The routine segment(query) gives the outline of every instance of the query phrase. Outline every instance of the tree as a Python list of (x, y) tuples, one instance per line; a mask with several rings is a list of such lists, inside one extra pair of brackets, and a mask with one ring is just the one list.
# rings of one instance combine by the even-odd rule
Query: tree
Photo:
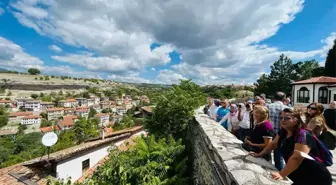
[(7, 124), (9, 120), (8, 116), (6, 115), (0, 115), (0, 128), (6, 125), (7, 125)]
[(94, 117), (97, 113), (97, 111), (93, 108), (91, 107), (89, 111), (88, 117), (90, 118)]
[(41, 112), (40, 114), (41, 118), (47, 119), (47, 113), (45, 112)]
[(73, 129), (76, 136), (78, 142), (80, 143), (91, 137), (94, 137), (99, 135), (99, 127), (98, 123), (99, 123), (97, 119), (88, 119), (82, 118), (75, 122), (74, 127)]
[(324, 67), (322, 67), (320, 66), (318, 61), (314, 60), (307, 60), (309, 61), (300, 62), (302, 61), (295, 63), (297, 64), (293, 64), (294, 70), (296, 71), (297, 75), (296, 80), (303, 80), (308, 79), (313, 77), (322, 76), (323, 74)]
[(275, 61), (273, 65), (271, 67), (271, 71), (269, 75), (264, 74), (259, 78), (255, 84), (256, 86), (255, 93), (262, 93), (269, 94), (267, 95), (273, 94), (277, 91), (282, 91), (288, 95), (292, 94), (291, 93), (291, 83), (299, 78), (298, 73), (295, 71), (300, 67), (296, 67), (289, 58), (282, 54), (277, 61)]
[(32, 75), (36, 75), (40, 74), (40, 70), (36, 68), (30, 68), (29, 70), (28, 68), (28, 73)]
[(40, 128), (45, 127), (52, 126), (53, 124), (53, 122), (49, 121), (44, 118), (41, 120), (41, 123)]
[(12, 92), (10, 91), (8, 91), (7, 96), (12, 96)]
[(127, 146), (131, 149), (127, 151), (121, 152), (116, 149), (112, 150), (107, 161), (99, 168), (97, 170), (91, 178), (86, 180), (83, 184), (118, 184), (123, 185), (130, 184), (145, 184), (149, 185), (160, 184), (170, 185), (168, 184), (181, 185), (187, 184), (190, 180), (187, 175), (186, 164), (187, 159), (184, 154), (185, 149), (180, 140), (176, 141), (171, 137), (164, 139), (157, 140), (153, 135), (147, 138), (140, 138), (136, 140), (136, 146)]
[(328, 51), (328, 53), (325, 64), (325, 76), (336, 77), (336, 39), (335, 38), (334, 43), (333, 47)]
[(39, 97), (38, 94), (33, 94), (32, 93), (31, 98), (36, 99)]
[(163, 94), (158, 98), (159, 100), (156, 106), (153, 110), (153, 116), (149, 117), (145, 122), (145, 128), (151, 133), (159, 137), (164, 137), (170, 135), (177, 139), (181, 138), (185, 138), (189, 126), (194, 114), (194, 110), (200, 106), (206, 104), (206, 98), (205, 94), (201, 91), (200, 86), (194, 83), (189, 80), (182, 80), (179, 85), (175, 85), (168, 91)]

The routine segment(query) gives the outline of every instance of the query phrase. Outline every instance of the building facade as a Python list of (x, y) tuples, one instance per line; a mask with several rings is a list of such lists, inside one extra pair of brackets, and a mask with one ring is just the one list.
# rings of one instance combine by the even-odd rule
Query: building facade
[(39, 116), (26, 116), (21, 119), (21, 124), (24, 125), (34, 125), (32, 124), (36, 125), (40, 125), (41, 123), (41, 117)]
[(310, 103), (317, 102), (322, 104), (327, 108), (329, 103), (332, 101), (336, 101), (336, 78), (331, 77), (327, 77), (321, 76), (322, 77), (317, 77), (305, 80), (294, 82), (292, 88), (292, 102), (294, 106), (301, 106), (305, 107), (309, 105)]
[(26, 103), (25, 101), (24, 107), (25, 109), (31, 111), (38, 112), (42, 110), (41, 107), (41, 102), (39, 101), (27, 101)]
[(107, 124), (108, 126), (109, 120), (109, 114), (99, 113), (101, 114), (96, 114), (95, 117), (99, 119), (100, 123), (100, 125), (106, 126)]
[(46, 110), (48, 111), (47, 112), (48, 120), (56, 120), (64, 115), (64, 108), (51, 108)]

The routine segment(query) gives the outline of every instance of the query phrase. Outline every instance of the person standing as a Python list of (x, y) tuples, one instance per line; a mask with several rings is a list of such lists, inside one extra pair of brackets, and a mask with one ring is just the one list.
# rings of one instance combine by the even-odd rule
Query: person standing
[(226, 121), (228, 121), (228, 128), (227, 130), (229, 131), (236, 136), (237, 136), (237, 132), (239, 127), (238, 126), (239, 121), (238, 118), (238, 108), (236, 104), (231, 104), (230, 107), (230, 113), (226, 114), (219, 122), (221, 124), (222, 124)]
[(246, 135), (247, 137), (250, 130), (250, 112), (251, 110), (249, 104), (244, 105), (243, 103), (239, 103), (238, 108), (238, 118), (239, 122), (238, 127), (239, 125), (238, 135), (240, 140), (244, 142)]
[(331, 101), (329, 105), (329, 109), (327, 109), (324, 111), (324, 115), (326, 122), (327, 126), (332, 129), (335, 130), (336, 130), (336, 101)]
[(217, 111), (218, 111), (220, 105), (220, 101), (216, 99), (215, 99), (213, 104), (210, 108), (209, 110), (209, 114), (211, 119), (216, 120), (217, 115)]
[[(286, 95), (282, 92), (276, 92), (273, 98), (274, 100), (274, 102), (268, 105), (267, 106), (270, 115), (270, 119), (273, 125), (275, 135), (276, 133), (277, 135), (280, 130), (280, 116), (282, 111), (286, 108), (289, 108), (283, 104), (284, 99), (285, 101)], [(274, 160), (275, 166), (279, 171), (283, 169), (284, 167), (284, 160), (281, 154), (281, 152), (278, 148), (274, 150)]]
[[(230, 104), (228, 100), (226, 98), (225, 100), (221, 101), (221, 107), (218, 109), (217, 114), (217, 122), (221, 122), (219, 121), (223, 119), (222, 118), (230, 112), (230, 106), (229, 106)], [(222, 124), (225, 129), (228, 129), (228, 121), (226, 121)]]

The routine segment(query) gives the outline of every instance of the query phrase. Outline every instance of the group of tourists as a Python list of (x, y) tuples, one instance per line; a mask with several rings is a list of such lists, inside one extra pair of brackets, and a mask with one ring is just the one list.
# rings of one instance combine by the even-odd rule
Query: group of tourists
[(272, 162), (271, 152), (273, 151), (273, 161), (275, 166), (280, 172), (272, 172), (272, 178), (276, 180), (281, 180), (287, 177), (291, 179), (294, 185), (332, 185), (332, 179), (327, 167), (333, 164), (331, 150), (335, 149), (336, 143), (336, 135), (334, 129), (336, 129), (336, 102), (332, 101), (329, 106), (329, 109), (324, 110), (324, 106), (316, 102), (307, 106), (305, 110), (293, 108), (290, 103), (290, 99), (282, 92), (276, 92), (271, 100), (266, 98), (266, 94), (262, 94), (249, 101), (242, 103), (234, 104), (226, 100), (209, 99), (209, 103), (203, 111), (209, 115), (211, 119), (215, 120), (239, 139), (243, 141), (243, 148), (249, 151), (252, 156), (261, 157), (268, 161)]

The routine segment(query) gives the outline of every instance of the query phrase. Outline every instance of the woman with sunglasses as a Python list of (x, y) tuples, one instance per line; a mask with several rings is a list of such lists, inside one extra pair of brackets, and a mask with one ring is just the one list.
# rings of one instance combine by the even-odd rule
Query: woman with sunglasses
[(288, 177), (292, 180), (294, 185), (332, 185), (332, 180), (331, 175), (327, 168), (323, 164), (319, 162), (314, 160), (309, 154), (313, 156), (319, 156), (319, 152), (316, 141), (310, 133), (310, 132), (304, 129), (304, 124), (299, 113), (294, 112), (292, 109), (286, 108), (281, 114), (281, 119), (280, 123), (282, 128), (274, 139), (264, 150), (257, 154), (255, 153), (251, 153), (252, 156), (259, 157), (263, 156), (268, 153), (277, 148), (279, 148), (286, 162), (286, 166), (279, 172), (272, 172), (272, 178), (276, 180), (280, 180)]

